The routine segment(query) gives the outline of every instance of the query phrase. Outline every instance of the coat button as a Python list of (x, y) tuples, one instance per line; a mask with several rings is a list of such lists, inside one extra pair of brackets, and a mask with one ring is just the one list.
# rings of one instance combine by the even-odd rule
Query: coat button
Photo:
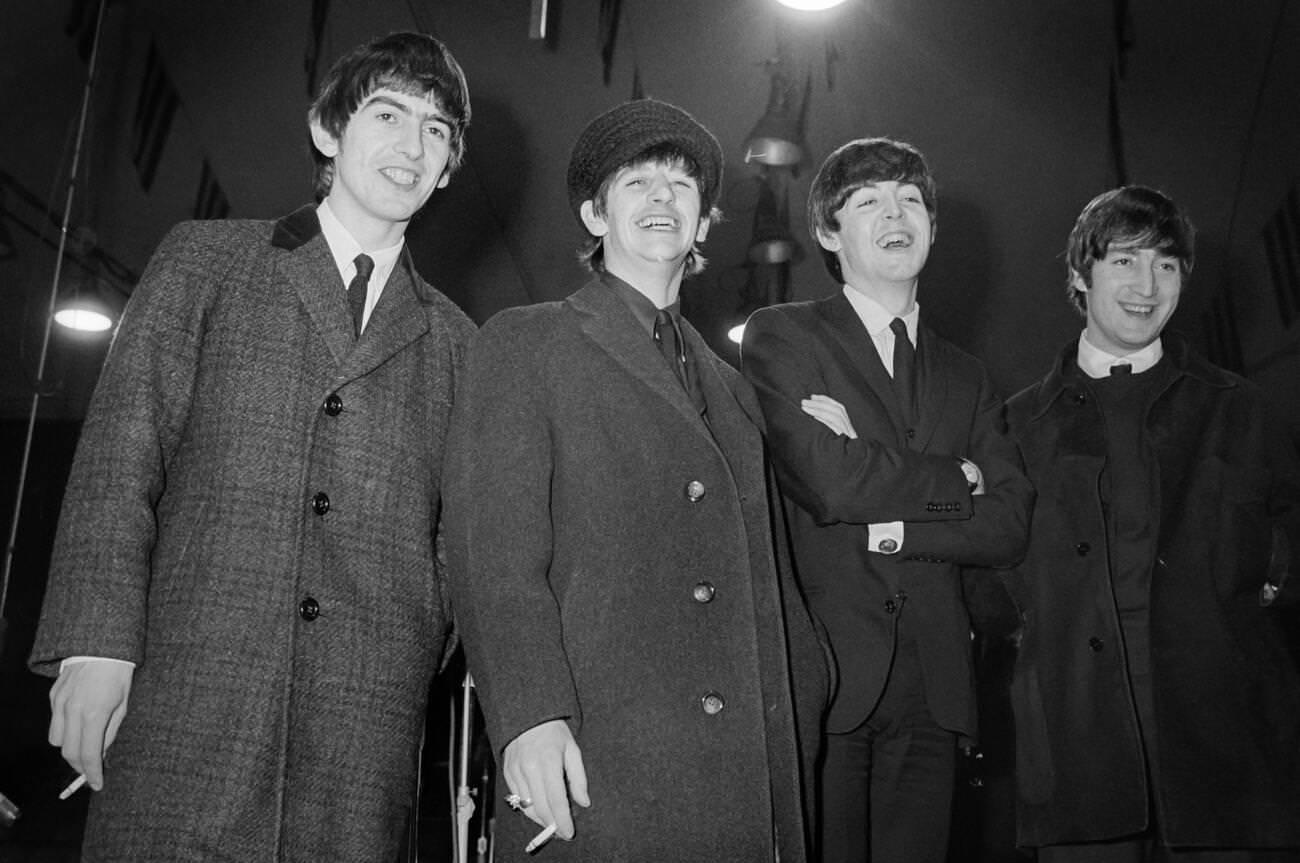
[(721, 712), (725, 706), (725, 701), (722, 695), (715, 692), (707, 692), (701, 699), (701, 706), (705, 713), (709, 715), (715, 715)]
[(905, 433), (907, 439), (911, 440), (915, 438), (917, 432), (912, 428), (908, 428)]
[(336, 393), (331, 393), (325, 399), (322, 406), (325, 413), (332, 417), (337, 416), (342, 412), (343, 404), (341, 397)]
[(693, 598), (700, 603), (708, 603), (712, 601), (716, 592), (714, 586), (705, 580), (695, 585), (692, 592)]
[(1094, 636), (1089, 639), (1089, 648), (1095, 653), (1101, 652), (1104, 648), (1104, 643), (1101, 638)]
[(313, 497), (311, 501), (312, 510), (318, 515), (323, 516), (330, 510), (330, 501), (328, 495), (323, 492), (318, 492)]
[(693, 480), (688, 482), (685, 488), (685, 493), (688, 500), (693, 503), (698, 501), (704, 497), (705, 493), (705, 487), (703, 483), (697, 480)]
[(1084, 405), (1087, 401), (1087, 394), (1081, 391), (1073, 393), (1072, 399), (1076, 405)]
[(897, 610), (897, 603), (892, 597), (884, 602), (884, 608), (887, 613), (893, 615)]
[(306, 596), (300, 603), (299, 608), (300, 617), (305, 621), (313, 621), (319, 617), (320, 611), (319, 602), (310, 596)]
[(1080, 556), (1085, 556), (1090, 552), (1091, 548), (1090, 544), (1086, 542), (1078, 542), (1075, 547), (1076, 553)]

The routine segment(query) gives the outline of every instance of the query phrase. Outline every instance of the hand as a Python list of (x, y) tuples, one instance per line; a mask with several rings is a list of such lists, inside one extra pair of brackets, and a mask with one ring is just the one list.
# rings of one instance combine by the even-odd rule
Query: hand
[(561, 719), (544, 722), (520, 734), (505, 747), (503, 757), (503, 772), (510, 792), (533, 802), (521, 811), (541, 826), (556, 825), (556, 835), (567, 840), (574, 837), (574, 827), (569, 804), (569, 798), (585, 808), (590, 806), (584, 765), (580, 751), (566, 721)]
[(829, 396), (814, 394), (801, 401), (801, 408), (806, 414), (824, 424), (835, 433), (856, 440), (858, 436), (842, 404)]
[(50, 692), (52, 716), (48, 736), (49, 744), (60, 748), (65, 761), (86, 778), (88, 784), (97, 791), (103, 788), (103, 757), (113, 742), (126, 713), (134, 666), (126, 663), (100, 659), (90, 659), (65, 665)]
[(971, 495), (981, 495), (985, 493), (985, 485), (982, 472), (976, 464), (966, 459), (961, 459), (961, 465), (963, 473), (967, 479), (971, 486)]

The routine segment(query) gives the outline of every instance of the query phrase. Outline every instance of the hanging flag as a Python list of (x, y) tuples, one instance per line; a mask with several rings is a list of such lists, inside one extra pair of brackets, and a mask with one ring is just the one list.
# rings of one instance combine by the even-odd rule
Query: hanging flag
[(603, 81), (607, 86), (610, 82), (621, 7), (621, 0), (601, 0), (599, 12), (599, 35), (603, 68)]
[(150, 189), (168, 137), (173, 117), (179, 104), (179, 99), (166, 71), (155, 44), (151, 44), (146, 63), (145, 72), (137, 99), (136, 110), (131, 133), (132, 159), (143, 187), (146, 191)]
[(209, 161), (205, 158), (202, 164), (200, 179), (195, 203), (192, 217), (198, 220), (221, 219), (228, 217), (230, 208), (229, 203)]
[(1111, 162), (1115, 177), (1116, 185), (1127, 185), (1128, 176), (1124, 144), (1120, 103), (1120, 84), (1127, 76), (1127, 56), (1133, 45), (1132, 27), (1127, 0), (1115, 0), (1113, 7), (1113, 17), (1114, 59), (1111, 66), (1108, 85), (1108, 103), (1107, 110), (1108, 140)]
[(306, 89), (308, 97), (314, 97), (316, 93), (317, 77), (324, 29), (328, 16), (329, 0), (312, 0), (311, 6), (308, 43), (304, 61), (304, 68), (306, 75)]
[(1293, 184), (1282, 205), (1264, 227), (1263, 237), (1266, 254), (1282, 325), (1288, 329), (1300, 313), (1300, 190)]

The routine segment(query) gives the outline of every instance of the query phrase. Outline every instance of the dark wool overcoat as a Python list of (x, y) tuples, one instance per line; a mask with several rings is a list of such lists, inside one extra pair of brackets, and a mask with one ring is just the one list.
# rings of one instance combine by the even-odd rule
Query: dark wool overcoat
[[(1153, 494), (1154, 542), (1149, 591), (1150, 657), (1155, 716), (1157, 788), (1148, 788), (1138, 717), (1130, 692), (1108, 560), (1106, 523), (1099, 491), (1107, 453), (1102, 414), (1075, 362), (1077, 344), (1070, 344), (1047, 377), (1008, 402), (1008, 421), (1038, 492), (1029, 553), (1009, 582), (1024, 625), (1012, 690), (1017, 742), (1020, 844), (1036, 846), (1116, 837), (1144, 830), (1151, 800), (1164, 838), (1174, 845), (1233, 847), (1300, 845), (1300, 682), (1280, 631), (1277, 605), (1261, 608), (1259, 596), (1275, 548), (1300, 549), (1300, 473), (1293, 444), (1268, 419), (1263, 395), (1255, 386), (1192, 355), (1183, 340), (1165, 335), (1166, 362), (1173, 362), (1176, 375), (1151, 406), (1142, 429), (1145, 452), (1159, 478)], [(1293, 581), (1279, 597), (1300, 589)]]
[[(800, 772), (801, 755), (811, 756), (827, 691), (827, 659), (788, 572), (777, 567), (757, 406), (746, 383), (684, 322), (685, 338), (707, 399), (707, 426), (625, 300), (597, 279), (562, 302), (504, 311), (487, 323), (473, 349), (455, 411), (445, 471), (448, 554), (458, 625), (496, 754), (519, 733), (549, 719), (566, 718), (584, 757), (592, 807), (575, 809), (576, 839), (550, 841), (535, 857), (563, 861), (744, 861), (805, 861), (806, 820), (801, 805), (813, 787)], [(496, 819), (496, 860), (519, 860), (537, 825), (500, 805)]]
[(312, 206), (277, 223), (239, 221), (182, 223), (163, 240), (130, 301), (89, 410), (66, 496), (32, 666), (53, 674), (61, 657), (92, 654), (137, 663), (127, 716), (106, 761), (105, 790), (93, 797), (83, 859), (134, 861), (394, 861), (411, 802), (428, 685), (442, 653), (450, 619), (434, 557), (442, 449), (458, 366), (474, 326), (450, 301), (417, 278), (404, 251), (361, 338), (354, 343), (345, 292)]

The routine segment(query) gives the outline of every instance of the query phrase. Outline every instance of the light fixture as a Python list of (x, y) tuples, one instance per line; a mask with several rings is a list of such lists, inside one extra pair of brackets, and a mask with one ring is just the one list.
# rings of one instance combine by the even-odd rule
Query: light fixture
[(729, 329), (727, 336), (729, 340), (738, 345), (742, 343), (743, 335), (746, 324), (743, 322)]
[(756, 264), (778, 264), (789, 263), (802, 253), (802, 249), (792, 235), (789, 228), (789, 217), (788, 194), (782, 187), (782, 202), (778, 205), (777, 194), (772, 184), (780, 181), (780, 176), (760, 179), (760, 189), (754, 212), (753, 233), (748, 252), (750, 262)]
[(767, 166), (791, 168), (800, 164), (804, 157), (803, 136), (800, 119), (790, 103), (788, 80), (782, 71), (774, 69), (767, 109), (747, 137), (744, 161), (748, 164), (752, 162)]
[(842, 4), (846, 0), (777, 0), (778, 3), (789, 8), (804, 11), (819, 11), (829, 9)]
[(115, 311), (112, 304), (106, 296), (105, 286), (94, 273), (87, 273), (61, 292), (62, 297), (54, 314), (54, 321), (65, 328), (82, 332), (103, 332), (113, 328)]

